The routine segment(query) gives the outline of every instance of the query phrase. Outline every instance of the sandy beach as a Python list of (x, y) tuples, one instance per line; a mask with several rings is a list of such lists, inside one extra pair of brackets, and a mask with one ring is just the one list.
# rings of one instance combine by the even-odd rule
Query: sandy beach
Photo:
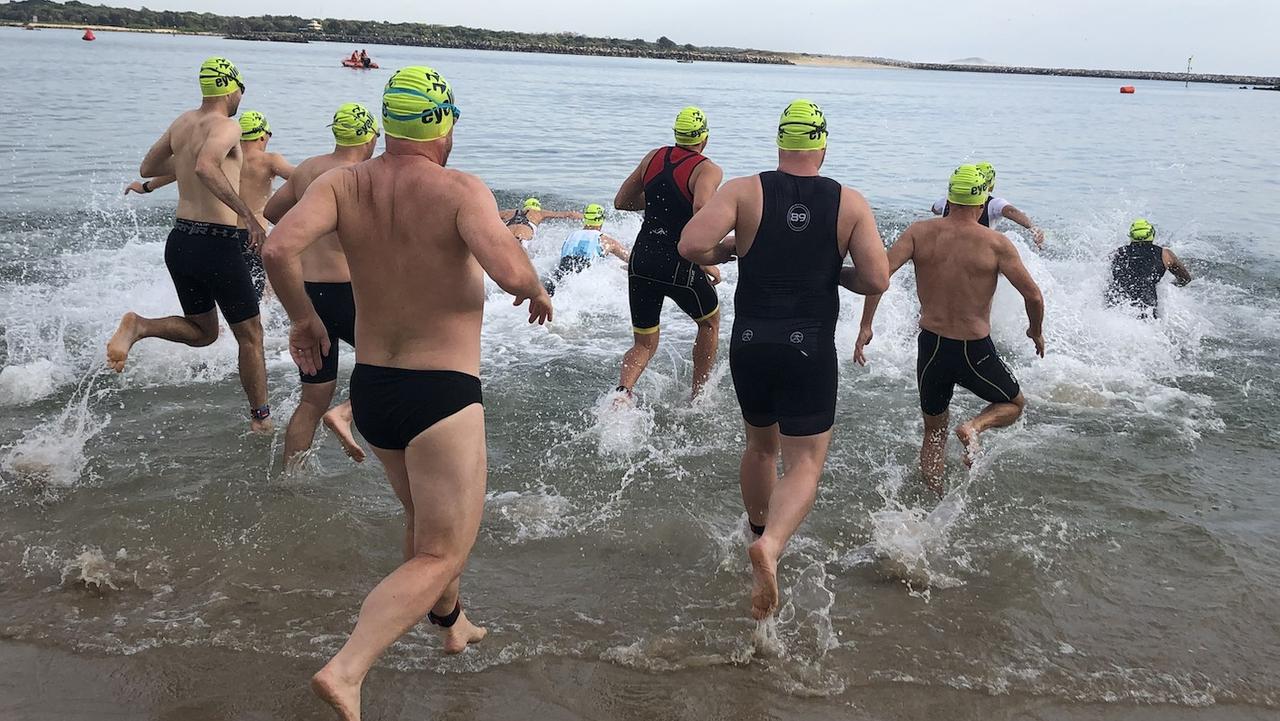
[(804, 53), (780, 53), (779, 55), (797, 65), (862, 69), (874, 69), (897, 68), (897, 66), (877, 61), (869, 58), (854, 56), (817, 55)]

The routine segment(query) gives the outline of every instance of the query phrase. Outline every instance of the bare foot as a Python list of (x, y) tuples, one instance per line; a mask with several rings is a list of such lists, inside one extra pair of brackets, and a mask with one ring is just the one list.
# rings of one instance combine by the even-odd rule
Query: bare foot
[(134, 312), (127, 312), (122, 317), (117, 329), (107, 344), (107, 365), (118, 373), (123, 372), (131, 348), (138, 338), (139, 317)]
[(487, 636), (487, 629), (473, 625), (463, 612), (452, 627), (445, 629), (441, 629), (445, 635), (445, 641), (444, 650), (447, 655), (454, 655), (466, 650), (469, 645), (479, 643)]
[(776, 560), (763, 537), (750, 545), (748, 552), (752, 566), (753, 579), (752, 602), (752, 617), (758, 621), (768, 618), (779, 605), (779, 592), (776, 576)]
[(349, 401), (327, 411), (322, 417), (323, 423), (337, 438), (347, 456), (357, 463), (363, 462), (366, 458), (366, 453), (356, 440), (351, 430), (353, 421)]
[(617, 391), (617, 395), (611, 403), (611, 410), (616, 411), (634, 408), (635, 404), (634, 398), (632, 392), (621, 391)]
[(327, 665), (312, 677), (310, 684), (313, 691), (319, 698), (331, 706), (341, 721), (360, 721), (360, 684), (341, 680), (336, 671), (331, 670), (331, 665)]
[(256, 434), (268, 435), (274, 432), (274, 423), (268, 418), (264, 419), (251, 419), (251, 431)]
[(956, 427), (955, 434), (962, 444), (962, 456), (964, 464), (968, 467), (972, 466), (977, 455), (980, 451), (979, 438), (979, 433), (975, 431), (970, 423), (966, 423)]

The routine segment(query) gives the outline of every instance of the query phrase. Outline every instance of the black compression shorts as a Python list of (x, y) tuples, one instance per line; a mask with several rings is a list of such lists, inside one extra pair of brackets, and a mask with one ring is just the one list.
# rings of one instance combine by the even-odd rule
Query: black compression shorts
[(165, 262), (174, 284), (184, 314), (188, 316), (202, 315), (218, 307), (228, 324), (240, 323), (259, 315), (258, 300), (250, 274), (242, 254), (242, 246), (247, 237), (247, 231), (226, 225), (188, 221), (179, 219), (167, 239), (165, 249)]
[(388, 450), (404, 450), (414, 438), (437, 423), (474, 404), (483, 404), (480, 379), (474, 376), (451, 370), (412, 370), (357, 363), (350, 378), (350, 396), (355, 425), (368, 442), (378, 448)]
[(953, 395), (954, 387), (957, 383), (988, 403), (1012, 402), (1021, 392), (1018, 382), (999, 356), (990, 338), (968, 341), (944, 338), (930, 331), (921, 330), (918, 341), (917, 376), (921, 408), (924, 414), (934, 416), (947, 412)]
[(663, 249), (656, 249), (647, 243), (638, 242), (633, 250), (629, 267), (629, 299), (633, 332), (640, 334), (657, 333), (664, 299), (671, 298), (689, 317), (699, 322), (715, 315), (719, 310), (717, 293), (702, 269)]
[(301, 382), (316, 384), (336, 381), (338, 372), (339, 350), (338, 345), (340, 340), (354, 347), (355, 337), (355, 307), (351, 282), (328, 283), (318, 282), (305, 282), (305, 289), (328, 333), (330, 348), (328, 355), (323, 357), (323, 363), (316, 375), (309, 376), (300, 371)]
[(809, 436), (824, 433), (833, 427), (837, 400), (838, 364), (833, 332), (817, 323), (785, 321), (759, 321), (737, 318), (734, 324), (730, 350), (730, 366), (735, 389), (745, 422), (754, 427), (768, 427), (778, 423), (780, 433), (789, 436)]

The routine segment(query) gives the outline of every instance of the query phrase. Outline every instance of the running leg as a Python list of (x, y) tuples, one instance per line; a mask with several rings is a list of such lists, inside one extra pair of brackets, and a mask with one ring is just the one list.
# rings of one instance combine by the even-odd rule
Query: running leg
[(710, 376), (718, 351), (720, 316), (718, 312), (713, 315), (698, 321), (698, 329), (693, 349), (693, 382), (691, 398), (697, 398)]
[(186, 316), (171, 316), (153, 319), (141, 317), (132, 312), (125, 313), (107, 346), (107, 364), (117, 372), (123, 372), (131, 348), (139, 340), (153, 337), (194, 347), (203, 347), (212, 344), (218, 338), (218, 322), (216, 309), (198, 315)]
[(958, 427), (954, 433), (964, 446), (964, 461), (967, 466), (971, 466), (979, 448), (979, 435), (988, 429), (1006, 427), (1017, 421), (1025, 407), (1025, 397), (1020, 393), (1010, 402), (1002, 402), (992, 403), (974, 418)]
[(943, 478), (945, 467), (945, 455), (949, 417), (949, 412), (945, 411), (937, 416), (923, 415), (925, 429), (920, 454), (920, 468), (927, 487), (941, 498), (944, 493)]
[[(229, 325), (238, 345), (238, 364), (241, 383), (252, 408), (258, 408), (268, 404), (265, 362), (263, 346), (263, 333), (260, 316), (255, 316), (244, 321)], [(273, 425), (269, 418), (261, 421), (252, 419), (251, 426), (255, 432), (271, 432)]]
[(633, 334), (634, 339), (632, 348), (628, 350), (624, 357), (619, 385), (629, 390), (633, 388), (656, 352), (659, 341), (659, 331), (656, 327), (650, 332)]
[(769, 517), (769, 505), (777, 480), (777, 463), (780, 447), (777, 424), (763, 429), (744, 423), (746, 434), (746, 446), (740, 463), (740, 479), (741, 493), (750, 524), (757, 527), (766, 527)]
[(312, 446), (315, 433), (322, 418), (328, 410), (336, 388), (336, 380), (325, 383), (301, 383), (301, 399), (288, 424), (285, 435), (284, 458), (286, 465), (292, 464), (298, 455)]

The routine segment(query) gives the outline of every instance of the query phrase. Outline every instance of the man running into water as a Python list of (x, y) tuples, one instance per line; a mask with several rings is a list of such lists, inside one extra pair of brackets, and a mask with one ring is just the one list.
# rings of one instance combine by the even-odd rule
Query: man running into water
[[(241, 147), (243, 159), (240, 181), (240, 195), (249, 206), (262, 226), (266, 227), (265, 207), (272, 194), (273, 183), (276, 178), (289, 179), (294, 168), (281, 154), (266, 151), (273, 132), (263, 113), (255, 111), (247, 111), (239, 118)], [(250, 247), (247, 243), (243, 249), (245, 260), (249, 267), (257, 296), (260, 300), (265, 289), (266, 279), (259, 248)]]
[[(1043, 248), (1045, 241), (1044, 232), (1023, 212), (1003, 198), (991, 195), (979, 218), (979, 223), (986, 227), (993, 227), (1001, 219), (1008, 219), (1031, 232), (1036, 248)], [(991, 163), (983, 162), (974, 166), (989, 180), (990, 192), (994, 193), (996, 172)], [(932, 208), (934, 215), (947, 216), (951, 209), (946, 197), (936, 201)]]
[[(990, 337), (990, 312), (999, 277), (1003, 275), (1024, 298), (1029, 325), (1026, 335), (1033, 341), (1037, 355), (1044, 357), (1042, 330), (1044, 303), (1040, 290), (1022, 262), (1013, 243), (1004, 235), (984, 227), (978, 221), (986, 206), (990, 182), (975, 165), (963, 165), (950, 178), (948, 200), (952, 211), (944, 218), (921, 221), (909, 226), (889, 250), (890, 272), (897, 272), (908, 260), (914, 263), (921, 312), (918, 345), (917, 380), (925, 430), (920, 456), (921, 470), (927, 485), (941, 498), (950, 401), (957, 383), (990, 404), (974, 418), (960, 425), (955, 432), (964, 447), (965, 465), (971, 465), (981, 432), (1013, 424), (1022, 414), (1026, 402), (1016, 379), (1000, 358)], [(865, 366), (864, 348), (873, 339), (872, 324), (881, 296), (867, 297), (855, 350), (855, 361)]]
[(587, 268), (598, 258), (611, 254), (626, 263), (629, 259), (629, 254), (619, 241), (602, 232), (605, 212), (601, 204), (588, 204), (583, 213), (584, 227), (570, 235), (562, 244), (560, 261), (557, 268), (548, 279), (544, 280), (544, 285), (550, 295), (554, 295), (556, 287), (566, 275), (579, 273)]
[(356, 301), (356, 366), (349, 382), (356, 426), (374, 450), (407, 514), (403, 564), (376, 586), (364, 601), (357, 625), (345, 645), (312, 680), (312, 689), (346, 721), (360, 719), (360, 688), (371, 666), (387, 647), (425, 617), (445, 630), (445, 652), (456, 653), (484, 637), (486, 631), (471, 624), (461, 610), (459, 580), (479, 527), (484, 503), (486, 472), (485, 430), (479, 369), (486, 273), (519, 304), (530, 300), (530, 323), (550, 320), (551, 302), (529, 261), (499, 219), (493, 195), (479, 178), (446, 168), (459, 111), (447, 80), (428, 67), (407, 67), (394, 73), (383, 95), (384, 154), (367, 162), (331, 170), (312, 183), (298, 205), (281, 220), (264, 255), (275, 292), (291, 318), (290, 351), (304, 373), (315, 375), (329, 349), (329, 335), (305, 291), (302, 255), (311, 245), (335, 233), (347, 259)]
[(1109, 306), (1127, 305), (1137, 309), (1141, 318), (1158, 317), (1158, 284), (1168, 271), (1175, 276), (1175, 285), (1182, 287), (1190, 283), (1193, 277), (1174, 252), (1167, 248), (1155, 245), (1156, 229), (1147, 219), (1139, 219), (1133, 222), (1129, 230), (1130, 244), (1117, 249), (1111, 256), (1111, 277), (1106, 298)]
[(718, 350), (719, 302), (713, 283), (719, 283), (719, 271), (716, 267), (702, 268), (682, 258), (676, 247), (686, 224), (710, 199), (723, 180), (723, 170), (703, 154), (710, 134), (706, 115), (697, 107), (687, 107), (679, 112), (674, 125), (675, 144), (650, 151), (617, 191), (615, 207), (622, 210), (644, 210), (644, 220), (631, 252), (629, 271), (629, 298), (634, 346), (625, 354), (617, 391), (629, 395), (658, 348), (660, 317), (665, 298), (671, 298), (698, 326), (693, 352), (692, 396), (696, 398), (709, 377)]
[(242, 160), (239, 125), (234, 119), (245, 87), (233, 63), (216, 56), (201, 64), (199, 79), (203, 100), (200, 108), (182, 113), (151, 148), (141, 164), (140, 175), (147, 179), (176, 175), (179, 196), (175, 226), (166, 240), (165, 261), (185, 315), (151, 319), (127, 312), (107, 346), (107, 365), (123, 373), (130, 349), (139, 339), (155, 337), (195, 347), (207, 346), (217, 339), (219, 331), (216, 309), (220, 309), (239, 345), (239, 376), (250, 405), (251, 426), (256, 432), (271, 430), (258, 302), (250, 273), (240, 250), (246, 241), (256, 250), (265, 238), (265, 231), (254, 211), (238, 193)]
[[(679, 246), (681, 254), (695, 263), (723, 263), (737, 255), (739, 271), (730, 353), (731, 371), (746, 430), (746, 445), (740, 465), (741, 492), (755, 539), (749, 551), (753, 569), (752, 616), (759, 621), (769, 617), (779, 605), (776, 565), (787, 543), (813, 507), (835, 417), (838, 374), (834, 333), (839, 310), (838, 292), (844, 257), (852, 256), (849, 284), (856, 293), (879, 294), (888, 289), (888, 262), (871, 207), (860, 193), (820, 174), (829, 132), (821, 108), (806, 100), (796, 100), (785, 109), (778, 126), (778, 170), (729, 181), (685, 227)], [(779, 451), (786, 469), (781, 479), (776, 475)]]
[[(312, 244), (302, 255), (300, 259), (306, 293), (327, 331), (329, 349), (318, 372), (312, 375), (301, 373), (301, 400), (287, 427), (284, 448), (284, 459), (288, 465), (312, 445), (318, 424), (322, 421), (338, 437), (346, 454), (358, 463), (365, 459), (365, 452), (351, 434), (352, 414), (349, 400), (330, 410), (336, 386), (339, 356), (338, 341), (343, 340), (354, 347), (356, 314), (349, 267), (339, 239), (331, 233)], [(297, 204), (310, 185), (327, 171), (367, 161), (373, 156), (380, 133), (376, 119), (362, 103), (346, 103), (336, 111), (331, 127), (336, 145), (332, 152), (304, 160), (265, 206), (265, 217), (276, 224)]]
[(523, 244), (527, 242), (533, 238), (539, 225), (549, 219), (581, 219), (583, 214), (573, 211), (551, 211), (543, 210), (539, 200), (535, 198), (527, 198), (520, 209), (500, 211), (500, 218), (504, 221), (512, 236)]

